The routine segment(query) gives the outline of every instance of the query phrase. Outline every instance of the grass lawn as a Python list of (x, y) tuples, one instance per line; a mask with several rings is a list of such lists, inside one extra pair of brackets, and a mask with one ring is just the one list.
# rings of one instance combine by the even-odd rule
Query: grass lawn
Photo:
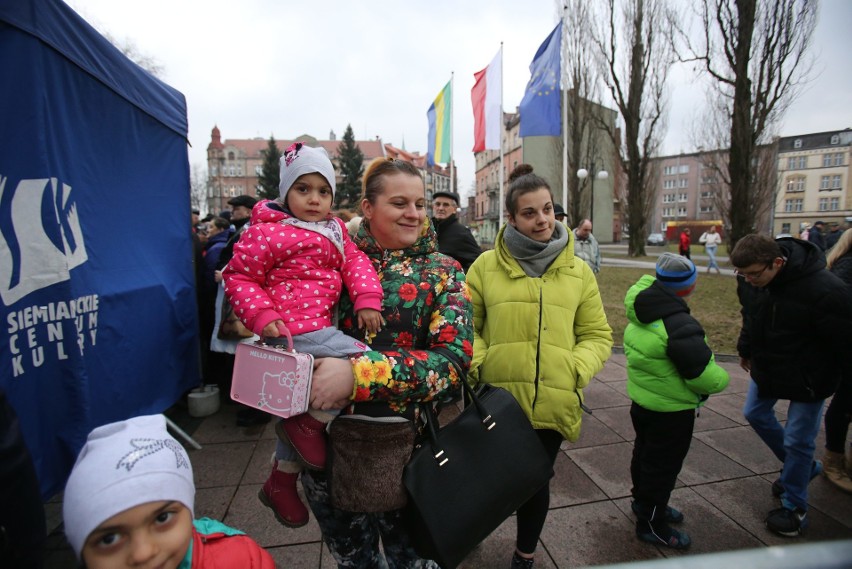
[[(717, 353), (736, 355), (736, 343), (741, 326), (740, 306), (736, 294), (736, 279), (729, 275), (706, 274), (700, 271), (695, 291), (686, 299), (692, 314), (705, 329), (710, 347)], [(606, 314), (610, 325), (613, 329), (613, 338), (616, 345), (623, 345), (623, 333), (627, 323), (624, 305), (624, 298), (628, 289), (644, 274), (654, 274), (652, 269), (603, 266), (598, 276), (598, 282)]]
[[(631, 258), (640, 261), (650, 261), (654, 262), (657, 258), (656, 254), (666, 252), (678, 253), (678, 246), (676, 242), (670, 242), (664, 246), (645, 246), (646, 256)], [(605, 256), (609, 257), (628, 258), (626, 247), (623, 251), (607, 249)], [(705, 255), (704, 246), (700, 244), (693, 244), (691, 247), (691, 255)], [(718, 257), (728, 257), (727, 245), (723, 244), (718, 247), (716, 254)], [(720, 266), (725, 267), (730, 266), (720, 261)]]

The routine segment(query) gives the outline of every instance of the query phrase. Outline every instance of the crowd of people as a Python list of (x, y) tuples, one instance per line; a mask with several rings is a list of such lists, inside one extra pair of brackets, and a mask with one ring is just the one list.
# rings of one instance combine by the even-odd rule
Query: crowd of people
[[(394, 416), (416, 421), (417, 404), (457, 396), (459, 379), (503, 387), (518, 400), (553, 463), (563, 442), (577, 440), (582, 422), (583, 390), (609, 357), (613, 339), (597, 285), (602, 256), (589, 219), (581, 219), (572, 230), (546, 181), (522, 164), (511, 175), (505, 201), (507, 221), (496, 237), (493, 249), (483, 252), (471, 231), (458, 220), (459, 195), (441, 190), (432, 196), (433, 219), (427, 219), (423, 184), (416, 171), (404, 161), (379, 159), (366, 170), (360, 216), (341, 211), (339, 221), (330, 211), (335, 182), (326, 156), (309, 168), (288, 173), (290, 149), (282, 160), (281, 198), (255, 206), (246, 242), (236, 245), (242, 259), (226, 268), (224, 288), (250, 330), (260, 336), (276, 336), (276, 326), (286, 325), (296, 339), (302, 334), (287, 293), (274, 294), (274, 288), (302, 282), (300, 275), (273, 275), (285, 258), (299, 270), (317, 267), (273, 251), (257, 255), (253, 243), (274, 243), (268, 224), (288, 224), (326, 237), (325, 247), (336, 238), (311, 224), (347, 225), (334, 236), (350, 234), (354, 245), (372, 261), (374, 271), (362, 270), (369, 281), (379, 280), (383, 292), (381, 328), (370, 327), (359, 315), (359, 291), (346, 282), (336, 328), (325, 312), (320, 326), (357, 344), (336, 355), (313, 350), (317, 365), (307, 423), (300, 428), (276, 429), (280, 437), (271, 474), (259, 496), (284, 526), (299, 527), (309, 516), (295, 489), (298, 478), (328, 546), (340, 566), (369, 566), (382, 562), (401, 567), (433, 567), (410, 547), (399, 512), (348, 512), (335, 507), (322, 460), (308, 460), (312, 445), (324, 453), (325, 424), (338, 413)], [(792, 335), (766, 319), (767, 310), (782, 310), (793, 328), (801, 306), (827, 319), (821, 330), (837, 329), (852, 320), (850, 292), (826, 267), (823, 243), (813, 228), (811, 240), (747, 235), (731, 253), (744, 314), (738, 347), (742, 366), (753, 377), (743, 415), (782, 463), (781, 476), (771, 487), (781, 506), (767, 513), (766, 526), (779, 535), (799, 535), (807, 526), (807, 484), (823, 471), (831, 482), (852, 493), (845, 457), (851, 391), (840, 361), (842, 335)], [(629, 322), (624, 336), (635, 443), (630, 470), (637, 539), (678, 550), (690, 547), (690, 535), (674, 527), (686, 517), (668, 501), (690, 446), (697, 410), (729, 384), (728, 373), (717, 364), (700, 322), (690, 315), (686, 302), (696, 285), (697, 269), (691, 258), (691, 231), (682, 231), (677, 252), (660, 255), (654, 275), (643, 277), (626, 293), (625, 304)], [(549, 506), (549, 486), (545, 486), (517, 511), (516, 547), (511, 567), (532, 567)], [(852, 231), (845, 240), (833, 229), (831, 271), (852, 274)], [(721, 271), (715, 255), (723, 239), (712, 226), (699, 237), (709, 260), (707, 271)], [(825, 419), (827, 438), (824, 460), (815, 459), (814, 443), (824, 401), (837, 391)], [(315, 185), (325, 187), (325, 195), (308, 202), (313, 218), (286, 196), (313, 190)], [(791, 421), (782, 426), (774, 417), (776, 400), (789, 399)], [(404, 354), (424, 349), (426, 369)], [(248, 283), (256, 284), (252, 296), (230, 292)], [(791, 354), (811, 353), (805, 368)], [(329, 272), (344, 266), (331, 254)], [(239, 308), (249, 303), (266, 308), (248, 312)], [(436, 279), (443, 285), (428, 299)], [(295, 449), (285, 456), (280, 450), (290, 444)], [(403, 288), (417, 296), (403, 299)], [(304, 179), (319, 174), (316, 185)]]
[[(291, 335), (296, 350), (314, 355), (309, 412), (276, 421), (277, 445), (258, 501), (285, 527), (302, 527), (313, 513), (326, 546), (340, 567), (439, 567), (416, 551), (401, 509), (342, 508), (327, 471), (329, 423), (356, 417), (376, 427), (402, 423), (418, 429), (422, 406), (438, 407), (459, 401), (462, 381), (504, 388), (516, 398), (553, 465), (564, 443), (578, 440), (585, 410), (584, 391), (611, 355), (613, 339), (598, 286), (601, 251), (588, 218), (570, 228), (547, 182), (524, 163), (511, 172), (504, 205), (508, 215), (490, 250), (482, 252), (472, 232), (458, 220), (459, 196), (453, 192), (435, 192), (429, 219), (423, 178), (407, 161), (379, 158), (365, 168), (359, 212), (333, 212), (336, 174), (326, 151), (296, 142), (281, 156), (279, 197), (267, 201), (238, 195), (221, 214), (193, 220), (204, 380), (218, 385), (227, 399), (238, 343)], [(765, 516), (766, 528), (779, 535), (798, 536), (808, 527), (808, 483), (820, 473), (842, 490), (852, 492), (846, 449), (852, 402), (852, 380), (842, 333), (852, 322), (852, 229), (821, 234), (817, 221), (805, 239), (754, 234), (741, 238), (731, 253), (743, 318), (737, 346), (741, 365), (752, 377), (743, 416), (781, 463), (781, 475), (770, 487), (780, 504)], [(89, 568), (145, 564), (167, 567), (208, 567), (226, 558), (241, 567), (273, 567), (269, 554), (248, 536), (215, 520), (193, 518), (194, 488), (189, 456), (167, 432), (162, 415), (134, 418), (94, 429), (79, 455), (64, 493), (65, 532), (79, 561)], [(635, 435), (630, 471), (636, 538), (658, 546), (685, 550), (692, 538), (677, 527), (688, 515), (668, 502), (691, 444), (697, 410), (730, 382), (687, 303), (698, 279), (687, 229), (676, 253), (660, 254), (653, 274), (640, 277), (623, 298), (628, 320), (624, 335), (630, 415)], [(518, 508), (512, 568), (531, 568), (550, 505), (549, 483)], [(363, 483), (363, 504), (379, 503), (380, 494), (401, 485), (402, 469), (382, 472), (382, 483)], [(714, 269), (721, 239), (714, 226), (700, 237)], [(270, 421), (270, 414), (247, 408), (236, 419), (243, 427)], [(826, 400), (834, 396), (824, 416), (826, 448), (818, 459), (815, 446)], [(786, 424), (779, 423), (774, 409), (779, 400), (789, 401)], [(366, 464), (380, 459), (369, 449), (356, 458)]]

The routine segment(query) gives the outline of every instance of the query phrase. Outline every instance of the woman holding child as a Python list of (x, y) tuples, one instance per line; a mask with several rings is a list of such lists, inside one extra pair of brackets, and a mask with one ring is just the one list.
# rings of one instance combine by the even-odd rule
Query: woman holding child
[[(369, 164), (363, 179), (364, 192), (361, 207), (364, 219), (352, 241), (369, 257), (379, 276), (384, 294), (382, 314), (386, 324), (369, 338), (370, 350), (346, 359), (322, 358), (317, 360), (312, 384), (311, 403), (314, 408), (331, 409), (346, 406), (342, 413), (413, 420), (416, 403), (444, 398), (458, 389), (461, 374), (466, 373), (472, 353), (472, 315), (464, 274), (457, 262), (438, 252), (436, 236), (427, 219), (424, 185), (418, 170), (411, 164), (400, 160), (378, 159)], [(390, 567), (438, 567), (433, 561), (421, 559), (413, 550), (399, 510), (380, 512), (350, 512), (337, 508), (331, 501), (326, 473), (308, 469), (302, 475), (302, 483), (310, 506), (321, 528), (324, 540), (340, 567), (384, 567), (383, 555)], [(340, 300), (340, 330), (354, 336), (359, 333), (352, 302), (345, 293)]]

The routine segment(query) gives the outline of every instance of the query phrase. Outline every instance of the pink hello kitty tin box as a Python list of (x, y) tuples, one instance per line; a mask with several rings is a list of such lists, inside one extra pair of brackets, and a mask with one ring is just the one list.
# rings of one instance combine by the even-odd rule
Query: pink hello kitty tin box
[[(236, 349), (231, 394), (233, 400), (256, 409), (285, 418), (307, 412), (309, 405), (309, 398), (314, 359), (311, 354), (296, 352), (282, 345), (272, 345), (268, 343), (278, 338), (239, 344)], [(292, 338), (287, 338), (289, 347), (292, 348)]]

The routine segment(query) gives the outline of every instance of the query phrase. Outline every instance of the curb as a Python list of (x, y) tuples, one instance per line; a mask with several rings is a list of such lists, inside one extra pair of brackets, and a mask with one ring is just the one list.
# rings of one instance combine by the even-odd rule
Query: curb
[[(740, 357), (736, 354), (732, 354), (714, 353), (716, 362), (735, 363), (739, 363)], [(623, 355), (624, 353), (624, 349), (622, 345), (613, 345), (612, 349), (612, 353)]]

